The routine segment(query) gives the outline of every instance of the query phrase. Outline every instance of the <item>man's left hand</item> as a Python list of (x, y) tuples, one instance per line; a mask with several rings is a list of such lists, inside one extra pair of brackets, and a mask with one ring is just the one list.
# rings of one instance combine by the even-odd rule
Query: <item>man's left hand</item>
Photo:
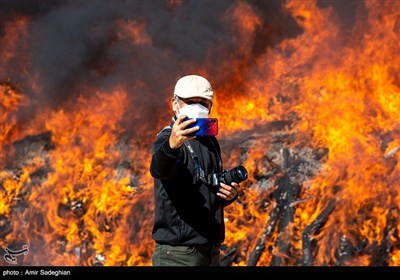
[(239, 188), (239, 184), (232, 182), (230, 186), (223, 183), (220, 183), (220, 186), (217, 193), (218, 196), (228, 201), (232, 200), (238, 193)]

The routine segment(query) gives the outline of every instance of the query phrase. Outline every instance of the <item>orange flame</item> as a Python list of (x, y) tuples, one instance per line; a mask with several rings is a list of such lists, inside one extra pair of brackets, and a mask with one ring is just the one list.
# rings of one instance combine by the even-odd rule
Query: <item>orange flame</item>
[[(344, 30), (333, 7), (319, 7), (316, 1), (286, 1), (283, 8), (302, 29), (302, 33), (293, 38), (286, 38), (255, 58), (251, 46), (257, 38), (255, 34), (264, 21), (255, 8), (246, 2), (237, 2), (222, 16), (223, 23), (235, 32), (239, 55), (212, 68), (211, 61), (202, 66), (185, 64), (183, 69), (214, 69), (217, 83), (212, 114), (219, 119), (224, 164), (227, 169), (242, 163), (250, 173), (249, 180), (241, 184), (239, 200), (226, 208), (226, 235), (224, 256), (232, 248), (236, 249), (231, 266), (247, 266), (258, 240), (265, 247), (258, 261), (259, 266), (269, 265), (276, 258), (282, 259), (284, 265), (300, 265), (304, 259), (304, 251), (307, 241), (312, 242), (312, 265), (374, 265), (378, 262), (393, 266), (400, 265), (399, 181), (400, 129), (398, 118), (400, 103), (399, 49), (400, 41), (400, 6), (394, 1), (365, 1), (356, 16), (354, 26)], [(128, 113), (127, 105), (132, 98), (123, 87), (105, 92), (83, 95), (57, 109), (44, 109), (31, 120), (21, 123), (17, 116), (35, 101), (26, 97), (23, 90), (16, 90), (12, 80), (0, 83), (0, 107), (2, 111), (0, 142), (2, 161), (0, 165), (0, 246), (4, 248), (21, 241), (30, 244), (30, 253), (24, 257), (24, 265), (150, 265), (152, 249), (151, 231), (153, 210), (152, 179), (148, 171), (151, 140), (137, 135), (126, 141), (126, 127), (122, 126)], [(280, 187), (277, 181), (290, 173), (284, 166), (283, 156), (277, 153), (283, 149), (300, 159), (300, 150), (327, 151), (326, 155), (306, 178), (290, 177), (290, 183), (298, 183), (301, 193), (287, 207), (293, 210), (293, 216), (284, 229), (279, 230), (282, 221), (272, 215), (280, 203), (273, 193)], [(13, 49), (20, 42), (27, 43), (27, 18), (17, 18), (7, 23), (1, 42), (5, 46), (0, 53), (1, 78), (5, 80), (13, 60), (19, 55)], [(137, 46), (152, 47), (154, 38), (146, 30), (146, 19), (116, 21), (118, 39)], [(21, 76), (27, 75), (29, 51), (18, 63)], [(341, 245), (351, 247), (352, 258), (339, 258)], [(36, 93), (41, 91), (34, 72), (28, 79)], [(388, 255), (379, 260), (370, 253), (384, 247)], [(25, 139), (36, 136), (30, 147), (18, 148)], [(168, 1), (169, 8), (181, 8), (183, 1)], [(158, 126), (145, 135), (155, 135), (159, 130)], [(44, 249), (47, 253), (39, 259), (35, 255)], [(319, 229), (306, 234), (316, 222)], [(280, 249), (279, 242), (289, 246), (287, 251)], [(144, 81), (137, 81), (138, 86), (145, 88)], [(164, 113), (154, 112), (158, 117)], [(129, 125), (141, 126), (138, 122)], [(304, 167), (298, 164), (297, 171)]]

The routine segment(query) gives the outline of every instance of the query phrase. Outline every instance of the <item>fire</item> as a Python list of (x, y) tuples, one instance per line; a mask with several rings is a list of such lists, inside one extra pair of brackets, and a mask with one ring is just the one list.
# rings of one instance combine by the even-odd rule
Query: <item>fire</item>
[(5, 24), (4, 31), (4, 36), (1, 41), (2, 43), (2, 47), (0, 50), (0, 56), (2, 59), (0, 60), (1, 70), (0, 70), (3, 77), (7, 75), (3, 71), (7, 70), (7, 65), (11, 60), (17, 56), (17, 52), (15, 50), (22, 47), (27, 43), (21, 40), (21, 35), (23, 39), (27, 37), (27, 30), (26, 30), (28, 19), (27, 17), (19, 16), (13, 19)]
[[(17, 126), (16, 113), (21, 107), (29, 104), (29, 100), (19, 93), (14, 89), (5, 83), (4, 85), (0, 85), (0, 104), (2, 111), (2, 118), (0, 122), (0, 128), (2, 132), (0, 136), (0, 152), (4, 158), (3, 146), (11, 142), (16, 139), (14, 135), (16, 130), (18, 130)], [(0, 167), (4, 167), (2, 165), (5, 161), (1, 160)]]
[[(46, 62), (43, 69), (35, 64), (44, 56), (31, 46), (37, 26), (35, 19), (18, 15), (6, 17), (0, 39), (0, 106), (2, 117), (0, 121), (0, 247), (20, 249), (23, 243), (29, 245), (29, 254), (18, 260), (22, 265), (119, 266), (150, 266), (153, 243), (151, 237), (153, 206), (152, 179), (148, 171), (152, 141), (159, 130), (169, 122), (170, 79), (191, 70), (210, 77), (216, 94), (211, 115), (218, 118), (224, 165), (227, 170), (242, 163), (249, 172), (249, 179), (242, 183), (238, 200), (225, 209), (226, 237), (222, 252), (225, 262), (232, 266), (303, 265), (329, 266), (340, 265), (400, 265), (399, 181), (400, 129), (398, 118), (400, 103), (400, 5), (395, 1), (365, 1), (353, 2), (354, 15), (349, 21), (336, 5), (323, 6), (317, 1), (285, 1), (278, 7), (299, 29), (299, 33), (270, 42), (262, 36), (276, 32), (268, 23), (267, 8), (240, 1), (228, 5), (220, 18), (206, 17), (207, 21), (218, 22), (230, 36), (213, 37), (211, 48), (204, 50), (205, 44), (181, 25), (175, 23), (158, 35), (155, 19), (145, 15), (129, 18), (125, 14), (89, 28), (90, 39), (101, 38), (99, 45), (90, 44), (90, 58), (81, 59), (83, 45), (70, 51), (72, 59), (64, 60), (65, 68)], [(169, 0), (161, 16), (178, 14), (193, 3)], [(181, 45), (202, 49), (205, 60), (198, 64)], [(172, 26), (184, 31), (185, 36), (177, 37), (178, 44), (165, 38), (173, 37)], [(266, 45), (261, 52), (254, 47), (260, 40)], [(205, 28), (196, 31), (207, 39)], [(196, 44), (184, 43), (193, 37)], [(160, 61), (169, 66), (161, 70)], [(146, 71), (149, 63), (154, 69)]]

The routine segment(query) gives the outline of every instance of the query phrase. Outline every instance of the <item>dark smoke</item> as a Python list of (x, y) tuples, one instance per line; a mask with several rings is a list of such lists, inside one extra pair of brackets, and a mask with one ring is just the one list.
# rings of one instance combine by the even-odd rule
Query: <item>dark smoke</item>
[[(42, 106), (62, 107), (65, 101), (75, 98), (79, 95), (91, 94), (95, 91), (109, 92), (119, 85), (127, 90), (131, 97), (131, 107), (136, 113), (141, 111), (142, 121), (152, 126), (159, 117), (169, 116), (170, 112), (167, 101), (172, 92), (176, 79), (192, 70), (188, 70), (186, 65), (191, 65), (192, 69), (209, 73), (212, 83), (215, 70), (221, 64), (240, 56), (238, 35), (225, 15), (228, 10), (237, 5), (238, 1), (226, 0), (183, 1), (180, 5), (171, 6), (168, 1), (92, 0), (54, 1), (34, 0), (18, 1), (2, 0), (1, 29), (4, 33), (4, 23), (17, 15), (25, 15), (29, 17), (28, 31), (29, 73), (20, 76), (10, 69), (4, 73), (12, 73), (13, 77), (0, 77), (2, 80), (10, 78), (23, 84), (34, 75), (38, 75), (40, 88), (27, 88), (26, 92)], [(268, 48), (288, 37), (294, 37), (301, 32), (295, 21), (282, 11), (282, 1), (246, 1), (263, 20), (262, 24), (255, 32), (253, 45), (249, 46), (254, 60)], [(145, 35), (151, 39), (151, 44), (136, 44), (122, 33), (121, 25), (133, 23), (143, 23)], [(148, 114), (155, 111), (160, 114)], [(229, 72), (223, 77), (229, 77)]]

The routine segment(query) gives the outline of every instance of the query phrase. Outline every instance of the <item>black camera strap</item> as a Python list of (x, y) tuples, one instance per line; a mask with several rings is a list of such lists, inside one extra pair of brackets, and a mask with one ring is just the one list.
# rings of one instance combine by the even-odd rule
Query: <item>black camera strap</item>
[(199, 179), (204, 183), (208, 185), (210, 184), (210, 180), (206, 178), (205, 172), (204, 171), (199, 162), (198, 156), (197, 155), (194, 151), (192, 147), (189, 142), (190, 141), (185, 141), (184, 143), (187, 148), (187, 149), (195, 164), (195, 168), (196, 176), (195, 183), (198, 182)]
[[(207, 185), (211, 185), (212, 184), (212, 180), (211, 175), (206, 175), (199, 161), (198, 157), (190, 143), (190, 140), (184, 142), (184, 143), (192, 158), (195, 164), (195, 168), (196, 174), (195, 183), (197, 183), (199, 179), (204, 183)], [(210, 138), (211, 143), (214, 147), (215, 153), (218, 158), (219, 171), (220, 170), (222, 170), (222, 161), (218, 153), (218, 151), (213, 141)]]

